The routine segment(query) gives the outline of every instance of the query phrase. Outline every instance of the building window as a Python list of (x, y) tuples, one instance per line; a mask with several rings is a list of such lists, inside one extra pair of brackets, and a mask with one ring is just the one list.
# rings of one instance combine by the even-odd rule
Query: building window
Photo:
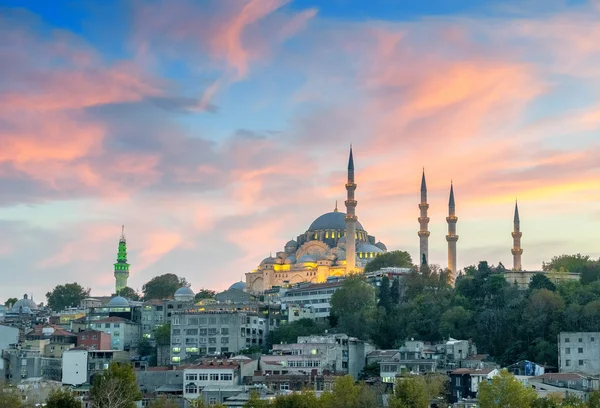
[(221, 344), (228, 344), (229, 342), (229, 341), (228, 337), (222, 337), (221, 340)]
[(578, 348), (578, 352), (579, 354), (583, 353), (583, 348)]
[(570, 348), (566, 348), (565, 350), (565, 354), (570, 354)]
[(571, 361), (569, 360), (567, 360), (566, 359), (565, 364), (567, 367), (570, 366)]
[(229, 328), (225, 327), (221, 328), (221, 334), (224, 335), (228, 335), (229, 333)]
[(583, 366), (584, 364), (584, 360), (579, 360), (578, 362), (579, 366)]
[(569, 338), (565, 338), (565, 343), (569, 343), (570, 341), (570, 339)]
[(213, 381), (219, 381), (219, 374), (212, 374), (211, 372), (210, 376), (210, 380)]
[(593, 337), (591, 337), (591, 342), (594, 342), (595, 340), (595, 338)]
[(198, 392), (198, 387), (193, 383), (191, 383), (186, 385), (186, 390), (184, 391), (188, 394), (197, 394)]
[(217, 403), (217, 398), (215, 397), (210, 397), (209, 400), (209, 405), (211, 406), (215, 406)]
[(194, 374), (196, 373), (192, 374), (186, 374), (186, 378), (185, 376), (186, 381), (197, 381), (198, 379), (198, 374)]
[(289, 390), (289, 383), (287, 382), (284, 382), (280, 383), (280, 390)]
[(105, 323), (104, 327), (106, 328), (110, 328), (110, 323)]
[(97, 340), (97, 335), (93, 335), (92, 338), (92, 340)]
[(582, 343), (580, 342), (583, 342), (583, 340), (584, 339), (580, 338), (579, 337), (578, 342)]
[(114, 328), (119, 328), (120, 326), (120, 324), (118, 323), (116, 323), (114, 324), (113, 325)]
[(201, 373), (199, 374), (198, 375), (198, 380), (201, 381), (208, 381), (208, 374), (206, 373)]
[(221, 374), (220, 376), (220, 380), (223, 381), (232, 381), (233, 377), (233, 375), (231, 374)]
[(176, 362), (177, 363), (181, 361), (181, 358), (179, 356), (176, 356), (172, 357), (172, 362)]

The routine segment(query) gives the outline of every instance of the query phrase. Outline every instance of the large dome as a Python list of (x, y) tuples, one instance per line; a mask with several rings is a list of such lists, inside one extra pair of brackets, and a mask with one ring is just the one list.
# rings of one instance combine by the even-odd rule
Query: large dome
[(233, 289), (242, 290), (242, 291), (245, 289), (246, 285), (243, 281), (240, 281), (233, 284), (229, 287), (229, 289)]
[(115, 296), (117, 297), (112, 298), (108, 304), (108, 307), (128, 307), (130, 306), (129, 302), (126, 298), (119, 296)]
[(29, 299), (28, 298), (27, 294), (25, 294), (23, 298), (23, 299), (18, 300), (13, 306), (12, 310), (18, 313), (21, 306), (24, 313), (26, 308), (30, 310), (38, 310), (38, 308), (36, 304), (33, 300)]
[[(309, 227), (309, 231), (324, 230), (337, 230), (346, 228), (345, 217), (345, 213), (339, 212), (334, 211), (334, 212), (325, 213), (317, 218)], [(356, 229), (365, 231), (363, 227), (357, 220), (356, 225)]]

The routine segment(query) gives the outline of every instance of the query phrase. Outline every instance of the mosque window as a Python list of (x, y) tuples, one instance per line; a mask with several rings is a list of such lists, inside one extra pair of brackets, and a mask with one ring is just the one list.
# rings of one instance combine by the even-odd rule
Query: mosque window
[(329, 231), (326, 231), (325, 235), (325, 239), (326, 237), (328, 240), (329, 236)]

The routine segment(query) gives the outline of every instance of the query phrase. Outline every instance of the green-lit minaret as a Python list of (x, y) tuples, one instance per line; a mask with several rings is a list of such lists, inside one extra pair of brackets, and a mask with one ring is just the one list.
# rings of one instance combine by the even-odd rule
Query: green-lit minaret
[(122, 233), (119, 242), (118, 250), (117, 261), (114, 265), (114, 274), (116, 281), (116, 291), (117, 295), (123, 288), (127, 287), (127, 281), (129, 274), (129, 266), (130, 266), (127, 262), (127, 254), (126, 239), (124, 233), (124, 226), (122, 226)]

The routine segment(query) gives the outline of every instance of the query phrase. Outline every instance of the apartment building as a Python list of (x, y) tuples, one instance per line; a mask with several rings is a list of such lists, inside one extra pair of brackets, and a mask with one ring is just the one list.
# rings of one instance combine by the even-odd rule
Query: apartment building
[(558, 347), (559, 359), (559, 370), (561, 373), (574, 372), (584, 373), (590, 375), (600, 375), (600, 332), (561, 332), (559, 335)]

